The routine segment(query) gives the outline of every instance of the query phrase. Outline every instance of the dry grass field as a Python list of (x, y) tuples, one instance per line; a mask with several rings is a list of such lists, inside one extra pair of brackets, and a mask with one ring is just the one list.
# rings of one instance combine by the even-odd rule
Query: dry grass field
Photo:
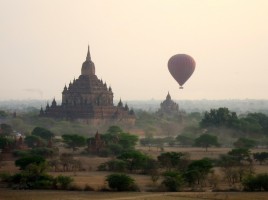
[[(98, 199), (102, 200), (107, 199), (118, 199), (122, 200), (126, 199), (147, 200), (173, 200), (177, 199), (181, 200), (212, 199), (216, 200), (220, 199), (237, 200), (256, 200), (254, 199), (268, 200), (268, 193), (262, 192), (257, 193), (231, 192), (196, 192), (164, 193), (156, 192), (158, 193), (145, 192), (155, 188), (156, 187), (152, 182), (150, 177), (145, 175), (131, 174), (130, 176), (134, 178), (141, 190), (141, 192), (124, 193), (108, 192), (94, 192), (76, 191), (78, 192), (70, 191), (27, 191), (3, 189), (0, 190), (0, 200), (68, 200)], [(107, 186), (105, 179), (109, 172), (103, 172), (97, 171), (97, 166), (102, 163), (112, 158), (89, 157), (76, 155), (75, 157), (80, 160), (83, 164), (84, 171), (74, 172), (51, 172), (49, 173), (56, 176), (60, 174), (70, 176), (74, 179), (74, 183), (77, 188), (83, 189), (86, 184), (98, 191)], [(194, 160), (204, 158), (202, 157), (217, 158), (221, 154), (225, 154), (232, 149), (226, 148), (209, 148), (207, 152), (200, 148), (184, 148), (166, 147), (165, 151), (187, 152), (190, 154), (190, 158)], [(14, 161), (1, 161), (0, 172), (19, 172), (18, 168), (14, 166)], [(149, 148), (139, 147), (140, 150), (156, 158), (161, 152), (155, 148), (147, 149)], [(268, 172), (268, 165), (260, 165), (256, 163), (254, 167), (256, 173), (261, 173)], [(258, 149), (251, 152), (263, 151), (267, 151), (267, 149)], [(160, 183), (161, 179), (157, 182)]]
[[(213, 159), (217, 159), (221, 154), (226, 154), (233, 148), (226, 148), (220, 147), (222, 148), (217, 148), (213, 147), (209, 148), (208, 149), (207, 153), (204, 148), (194, 147), (165, 147), (164, 150), (164, 152), (174, 151), (175, 152), (182, 152), (189, 153), (191, 161), (192, 160), (196, 160), (201, 159), (205, 157)], [(152, 147), (151, 146), (150, 151), (148, 147), (144, 147), (140, 146), (136, 149), (138, 149), (149, 155), (150, 155), (155, 158), (161, 153), (156, 147)], [(267, 152), (268, 150), (268, 149), (254, 149), (250, 152), (254, 153), (259, 152)]]

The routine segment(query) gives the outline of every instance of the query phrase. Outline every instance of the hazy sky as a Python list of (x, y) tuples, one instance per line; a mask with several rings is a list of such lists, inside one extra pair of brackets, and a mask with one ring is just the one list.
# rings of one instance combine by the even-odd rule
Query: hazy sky
[[(74, 0), (0, 0), (0, 67), (1, 71), (0, 88), (0, 100), (17, 99), (60, 99), (63, 86), (81, 74), (81, 64), (85, 61), (88, 43), (91, 50), (91, 56), (96, 68), (96, 75), (112, 87), (114, 94), (114, 99), (135, 100), (164, 99), (169, 91), (173, 99), (268, 99), (268, 0)], [(173, 54), (183, 53), (191, 55), (196, 60), (196, 69), (191, 78), (187, 81), (183, 90), (179, 90), (179, 86), (169, 73), (167, 66), (168, 60)]]

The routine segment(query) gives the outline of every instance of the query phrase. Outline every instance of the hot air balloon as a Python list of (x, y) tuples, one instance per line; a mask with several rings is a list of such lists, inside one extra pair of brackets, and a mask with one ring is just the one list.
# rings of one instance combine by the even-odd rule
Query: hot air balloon
[(188, 80), (194, 71), (195, 69), (195, 63), (194, 59), (190, 56), (185, 54), (176, 54), (169, 59), (168, 63), (168, 67), (169, 71), (175, 80), (179, 83), (180, 87), (180, 89), (184, 89), (183, 88), (184, 83)]

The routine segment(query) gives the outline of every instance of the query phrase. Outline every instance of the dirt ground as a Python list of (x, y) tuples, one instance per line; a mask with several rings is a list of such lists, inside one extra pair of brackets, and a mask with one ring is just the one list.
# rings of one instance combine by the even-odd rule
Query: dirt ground
[(129, 193), (123, 192), (120, 193), (116, 192), (85, 192), (63, 191), (42, 191), (44, 190), (36, 191), (26, 191), (18, 190), (0, 189), (0, 200), (90, 200), (151, 200), (200, 200), (204, 199), (211, 200), (268, 200), (268, 192), (252, 193), (232, 192), (226, 193), (221, 192), (213, 193), (200, 192), (190, 193), (181, 192), (171, 193), (162, 193), (128, 192)]

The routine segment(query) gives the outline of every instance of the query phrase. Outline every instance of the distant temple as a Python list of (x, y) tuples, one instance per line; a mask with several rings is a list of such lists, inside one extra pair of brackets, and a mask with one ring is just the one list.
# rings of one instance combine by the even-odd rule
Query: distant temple
[(168, 93), (165, 100), (162, 102), (161, 102), (159, 111), (157, 111), (159, 112), (157, 113), (170, 115), (179, 114), (179, 107), (177, 103), (176, 103), (172, 100), (170, 95), (169, 92)]
[(81, 74), (78, 79), (74, 79), (73, 82), (70, 82), (69, 86), (65, 86), (62, 93), (62, 104), (58, 106), (54, 98), (51, 105), (47, 104), (45, 109), (41, 108), (40, 112), (40, 116), (44, 117), (61, 118), (75, 120), (81, 120), (88, 123), (92, 122), (97, 123), (107, 121), (118, 121), (127, 122), (133, 124), (135, 123), (135, 115), (132, 109), (129, 109), (127, 104), (123, 105), (121, 98), (117, 106), (113, 106), (113, 95), (112, 88), (107, 86), (106, 84), (95, 75), (95, 66), (91, 59), (90, 51), (88, 46), (88, 50), (86, 60), (82, 65)]
[(91, 138), (89, 138), (87, 142), (87, 147), (88, 145), (87, 150), (88, 152), (97, 154), (101, 152), (100, 151), (104, 148), (106, 144), (105, 144), (104, 140), (101, 139), (101, 135), (98, 132), (98, 130), (95, 135), (95, 137)]

